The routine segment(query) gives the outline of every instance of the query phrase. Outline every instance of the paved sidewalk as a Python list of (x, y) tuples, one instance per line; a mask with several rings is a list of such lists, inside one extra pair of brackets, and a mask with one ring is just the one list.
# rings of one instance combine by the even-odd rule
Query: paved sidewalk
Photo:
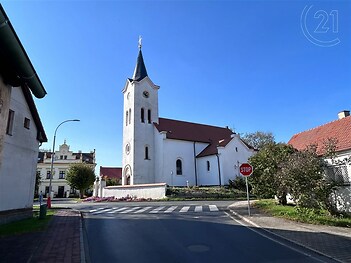
[(247, 201), (238, 201), (229, 206), (229, 209), (243, 222), (247, 225), (264, 229), (269, 232), (313, 250), (319, 253), (341, 262), (351, 262), (351, 229), (349, 228), (336, 227), (301, 223), (270, 216), (261, 212), (257, 209), (251, 207), (251, 217), (248, 216), (247, 205)]
[(43, 235), (40, 241), (40, 243), (29, 262), (34, 263), (41, 262), (46, 263), (51, 262), (80, 263), (81, 259), (80, 234), (81, 221), (80, 212), (68, 209), (63, 209), (56, 212), (47, 230)]

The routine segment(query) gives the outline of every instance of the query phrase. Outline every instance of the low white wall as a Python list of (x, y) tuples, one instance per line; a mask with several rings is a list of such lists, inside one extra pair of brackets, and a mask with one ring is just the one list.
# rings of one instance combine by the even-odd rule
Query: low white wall
[(164, 183), (160, 183), (158, 184), (144, 184), (136, 185), (116, 186), (112, 186), (104, 187), (102, 193), (103, 191), (103, 197), (109, 197), (113, 196), (116, 198), (120, 198), (130, 196), (135, 196), (138, 198), (142, 198), (161, 199), (166, 197), (166, 184)]

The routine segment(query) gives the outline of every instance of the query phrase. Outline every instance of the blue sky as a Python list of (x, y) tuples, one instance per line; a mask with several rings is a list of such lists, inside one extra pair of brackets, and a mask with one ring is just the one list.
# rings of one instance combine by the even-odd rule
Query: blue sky
[(161, 117), (215, 125), (232, 127), (238, 133), (261, 131), (272, 131), (278, 141), (287, 142), (293, 134), (335, 120), (339, 111), (351, 108), (351, 47), (350, 20), (351, 2), (343, 1), (99, 1), (1, 1), (48, 94), (44, 99), (35, 101), (49, 140), (42, 148), (51, 149), (54, 130), (59, 123), (67, 119), (77, 118), (82, 121), (63, 124), (58, 131), (57, 143), (62, 144), (65, 138), (73, 151), (88, 151), (96, 149), (98, 166), (120, 166), (122, 150), (122, 125), (123, 97), (121, 92), (128, 77), (132, 77), (138, 51), (138, 35), (143, 37), (143, 54), (149, 77), (161, 87), (159, 91), (159, 112)]

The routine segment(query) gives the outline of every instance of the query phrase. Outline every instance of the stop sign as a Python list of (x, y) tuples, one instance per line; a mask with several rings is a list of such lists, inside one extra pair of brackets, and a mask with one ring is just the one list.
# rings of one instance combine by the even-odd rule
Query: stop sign
[(243, 176), (247, 176), (246, 177), (251, 175), (253, 171), (253, 167), (251, 165), (247, 163), (244, 163), (240, 165), (239, 170), (240, 168), (240, 172)]

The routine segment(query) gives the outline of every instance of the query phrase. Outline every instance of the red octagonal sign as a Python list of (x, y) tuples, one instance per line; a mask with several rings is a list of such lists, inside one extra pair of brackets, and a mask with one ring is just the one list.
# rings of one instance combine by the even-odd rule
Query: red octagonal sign
[(253, 171), (253, 167), (249, 164), (248, 163), (244, 163), (240, 165), (240, 173), (244, 176), (249, 176), (251, 175)]

